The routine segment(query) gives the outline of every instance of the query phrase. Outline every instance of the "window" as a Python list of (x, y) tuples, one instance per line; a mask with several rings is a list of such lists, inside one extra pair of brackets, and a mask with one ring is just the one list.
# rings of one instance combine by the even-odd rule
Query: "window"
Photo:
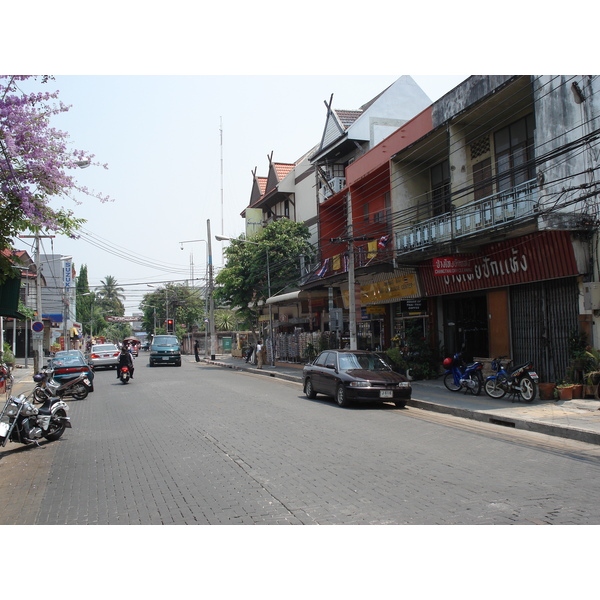
[(534, 156), (534, 129), (535, 125), (533, 114), (529, 115), (498, 131), (494, 135), (496, 163), (496, 169), (498, 177), (498, 191), (503, 191), (519, 185), (535, 177), (535, 169), (532, 163)]
[(450, 172), (449, 161), (446, 160), (431, 168), (430, 172), (432, 192), (432, 207), (433, 215), (440, 215), (451, 211), (450, 194)]
[(493, 194), (492, 179), (491, 159), (488, 158), (478, 163), (473, 165), (474, 200), (480, 200)]

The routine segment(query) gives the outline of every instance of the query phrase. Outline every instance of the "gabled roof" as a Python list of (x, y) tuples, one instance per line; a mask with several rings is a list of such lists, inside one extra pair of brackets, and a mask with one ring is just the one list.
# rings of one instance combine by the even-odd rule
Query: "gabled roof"
[(253, 172), (253, 180), (250, 200), (249, 207), (251, 207), (259, 201), (265, 193), (267, 184), (267, 177), (256, 176), (256, 167)]
[(334, 112), (343, 128), (347, 130), (349, 126), (353, 124), (361, 115), (364, 112), (361, 110), (344, 110), (336, 109), (332, 112)]
[[(346, 150), (350, 148), (354, 148), (353, 143), (357, 142), (361, 143), (368, 142), (371, 146), (379, 142), (378, 137), (384, 138), (430, 105), (431, 101), (411, 77), (406, 75), (401, 77), (373, 98), (356, 110), (332, 109), (333, 99), (333, 93), (329, 102), (325, 102), (327, 109), (326, 123), (320, 145), (311, 160), (316, 160), (334, 149), (338, 152), (343, 146), (347, 146)], [(372, 124), (377, 124), (376, 130)]]
[(272, 153), (269, 157), (269, 174), (267, 180), (266, 193), (269, 193), (276, 189), (278, 184), (295, 168), (295, 164), (285, 163), (276, 163), (272, 161)]

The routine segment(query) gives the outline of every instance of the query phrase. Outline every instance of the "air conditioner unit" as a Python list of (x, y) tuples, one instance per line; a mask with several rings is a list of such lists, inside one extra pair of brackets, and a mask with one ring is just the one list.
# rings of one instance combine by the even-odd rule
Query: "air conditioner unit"
[(584, 304), (584, 310), (600, 310), (600, 282), (589, 282), (583, 284)]

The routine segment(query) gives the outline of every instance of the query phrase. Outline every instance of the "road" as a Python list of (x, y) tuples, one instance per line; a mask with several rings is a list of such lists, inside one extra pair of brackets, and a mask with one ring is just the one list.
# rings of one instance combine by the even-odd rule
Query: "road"
[(126, 387), (116, 380), (114, 371), (97, 371), (94, 392), (84, 401), (69, 400), (73, 425), (59, 441), (30, 448), (10, 444), (0, 452), (0, 524), (346, 524), (600, 524), (600, 447), (408, 408), (401, 411), (390, 405), (341, 409), (325, 398), (307, 399), (298, 384), (184, 360), (183, 367), (148, 368), (144, 353), (136, 361), (135, 379)]

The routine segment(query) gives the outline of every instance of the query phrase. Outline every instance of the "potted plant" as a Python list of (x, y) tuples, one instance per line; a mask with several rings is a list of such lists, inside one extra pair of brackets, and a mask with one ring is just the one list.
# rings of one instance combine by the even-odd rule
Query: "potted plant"
[(3, 347), (2, 359), (9, 367), (14, 367), (15, 363), (15, 358), (13, 354), (9, 344), (6, 342), (4, 342)]
[(593, 396), (597, 399), (600, 399), (598, 392), (598, 388), (600, 383), (600, 352), (591, 346), (586, 349), (586, 354), (588, 357), (588, 371), (584, 373), (584, 379), (585, 383), (584, 390), (585, 396)]
[(553, 400), (555, 395), (556, 383), (552, 382), (546, 382), (544, 383), (539, 383), (538, 388), (541, 401), (542, 400)]
[(573, 397), (573, 392), (574, 384), (565, 382), (562, 382), (556, 385), (556, 389), (558, 393), (558, 398), (561, 400), (571, 400)]

